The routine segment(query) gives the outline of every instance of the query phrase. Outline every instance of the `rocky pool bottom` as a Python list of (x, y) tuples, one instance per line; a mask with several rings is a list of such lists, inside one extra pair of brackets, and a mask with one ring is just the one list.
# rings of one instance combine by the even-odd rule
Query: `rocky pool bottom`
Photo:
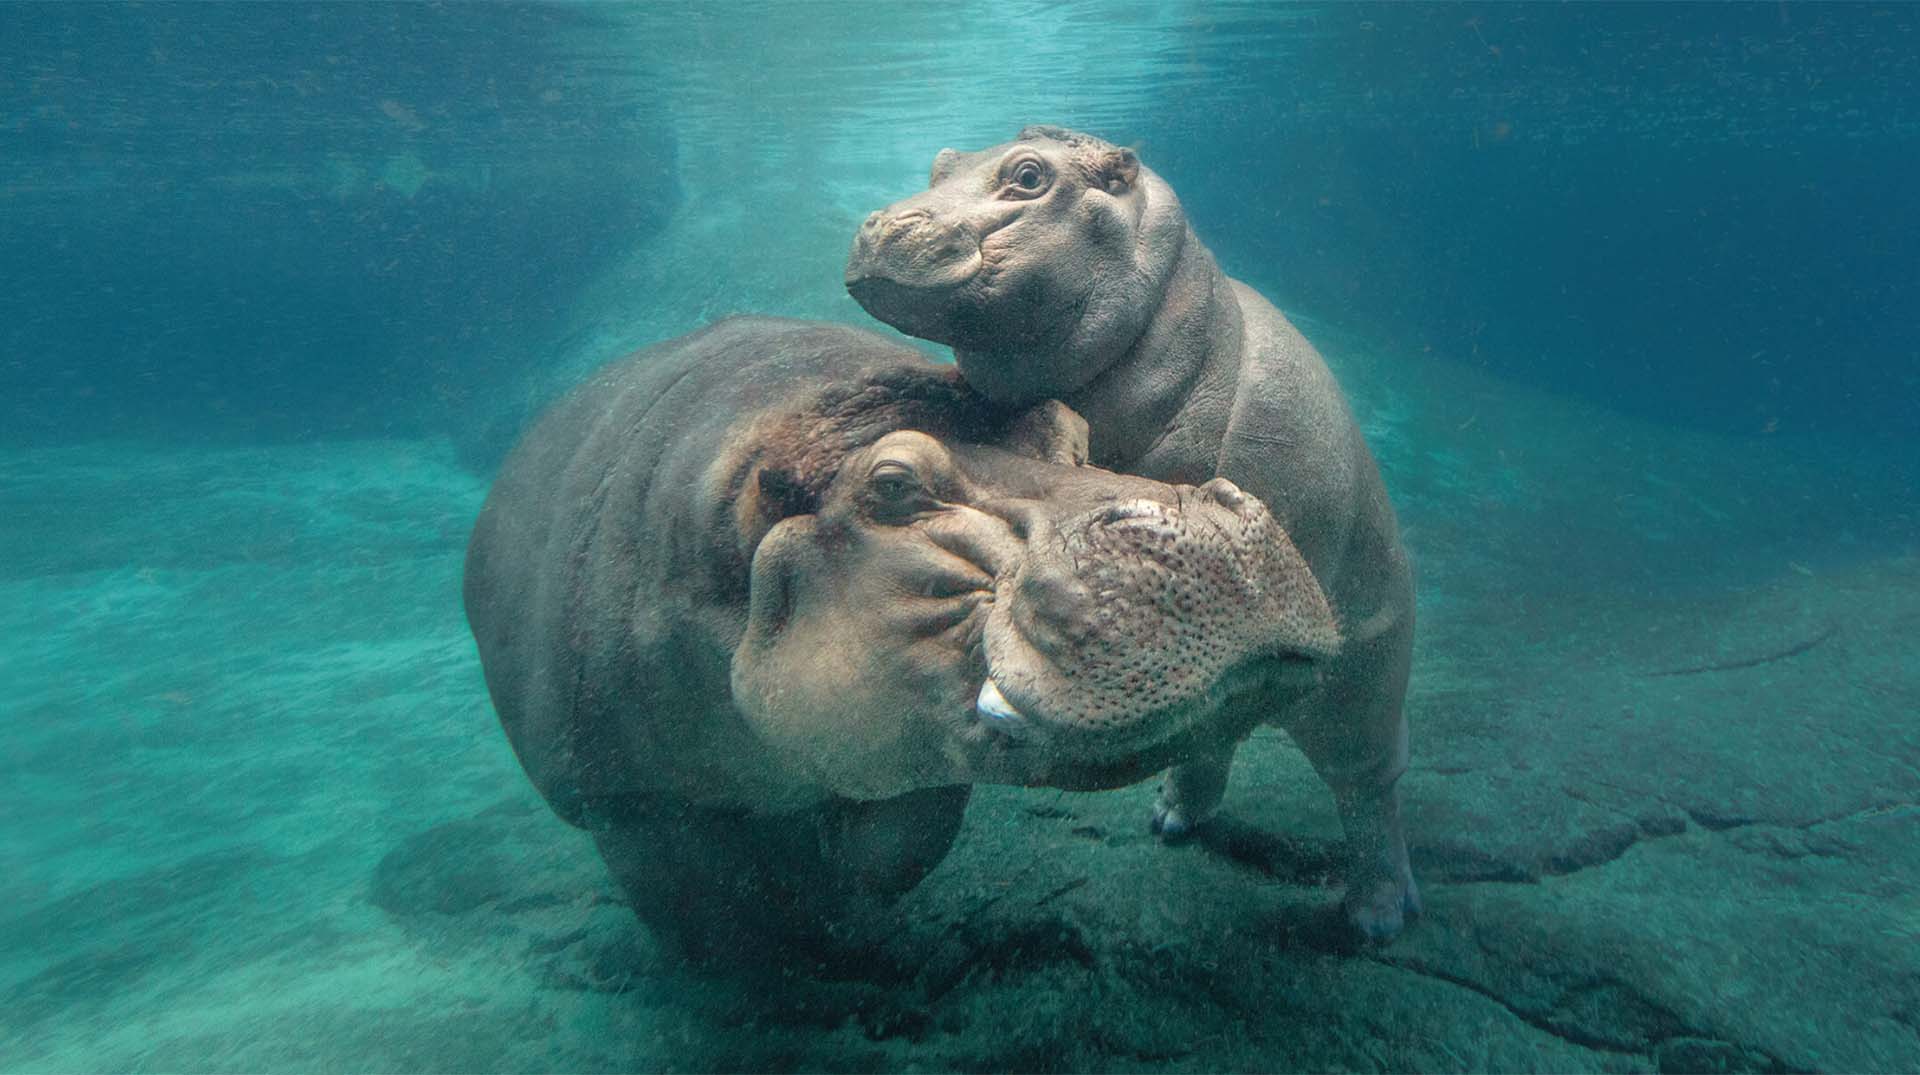
[(1343, 370), (1394, 491), (1420, 573), (1421, 621), (1412, 697), (1416, 765), (1403, 784), (1428, 914), (1390, 948), (1354, 949), (1329, 928), (1336, 827), (1325, 792), (1281, 734), (1263, 731), (1243, 752), (1220, 822), (1187, 846), (1162, 847), (1145, 833), (1152, 784), (1099, 795), (983, 788), (952, 856), (902, 905), (901, 928), (862, 966), (701, 976), (666, 959), (629, 914), (586, 839), (547, 814), (517, 769), (491, 714), (459, 605), (460, 555), (485, 485), (437, 441), (218, 448), (96, 444), (0, 453), (0, 672), (9, 748), (0, 756), (0, 1069), (12, 1071), (1191, 1070), (1897, 1071), (1920, 1067), (1920, 570), (1910, 474), (1785, 438), (1721, 441), (1639, 425), (1449, 374), (1423, 386), (1355, 362)]

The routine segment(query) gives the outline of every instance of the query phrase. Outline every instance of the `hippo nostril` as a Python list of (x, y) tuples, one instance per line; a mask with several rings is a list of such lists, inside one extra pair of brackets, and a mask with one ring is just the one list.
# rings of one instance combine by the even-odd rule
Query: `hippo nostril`
[(868, 216), (864, 221), (862, 225), (863, 230), (870, 232), (877, 230), (883, 222), (884, 218), (884, 211), (875, 211)]

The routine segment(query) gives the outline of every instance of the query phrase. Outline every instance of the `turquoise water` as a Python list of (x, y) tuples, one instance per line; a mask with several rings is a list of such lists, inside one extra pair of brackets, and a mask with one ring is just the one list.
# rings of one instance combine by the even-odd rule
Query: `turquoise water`
[[(1908, 6), (1003, 4), (870, 6), (17, 5), (0, 7), (0, 713), (11, 740), (0, 762), (0, 1070), (1911, 1070), (1920, 1066), (1920, 496), (1920, 192), (1920, 12)], [(902, 954), (861, 974), (771, 963), (734, 977), (682, 967), (636, 923), (585, 837), (545, 812), (497, 728), (459, 602), (463, 544), (499, 459), (537, 407), (606, 359), (738, 311), (873, 324), (841, 287), (848, 242), (865, 214), (922, 186), (935, 151), (997, 144), (1033, 122), (1068, 123), (1130, 146), (1174, 186), (1221, 266), (1283, 307), (1327, 356), (1380, 463), (1419, 576), (1407, 822), (1428, 913), (1390, 947), (1342, 946), (1316, 925), (1337, 891), (1338, 828), (1324, 790), (1283, 737), (1262, 731), (1242, 753), (1221, 820), (1204, 840), (1162, 848), (1144, 831), (1153, 783), (1102, 795), (982, 788), (953, 853), (903, 904)]]

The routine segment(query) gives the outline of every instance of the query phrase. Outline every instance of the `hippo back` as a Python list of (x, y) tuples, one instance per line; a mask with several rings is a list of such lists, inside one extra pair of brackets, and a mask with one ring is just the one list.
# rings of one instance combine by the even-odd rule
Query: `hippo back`
[(652, 794), (716, 804), (768, 804), (803, 792), (766, 760), (730, 702), (728, 664), (744, 630), (750, 549), (743, 548), (715, 468), (757, 417), (788, 406), (826, 384), (902, 364), (932, 370), (921, 354), (873, 333), (844, 327), (768, 318), (735, 318), (609, 364), (546, 412), (506, 460), (475, 526), (466, 563), (465, 604), (494, 704), (514, 750), (535, 785), (559, 815), (580, 826)]

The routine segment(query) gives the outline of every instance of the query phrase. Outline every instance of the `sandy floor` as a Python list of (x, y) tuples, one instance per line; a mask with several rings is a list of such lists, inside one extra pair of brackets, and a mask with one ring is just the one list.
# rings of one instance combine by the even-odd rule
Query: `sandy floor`
[(1348, 358), (1340, 370), (1389, 476), (1421, 575), (1422, 627), (1412, 698), (1417, 762), (1404, 786), (1429, 914), (1393, 947), (1353, 952), (1326, 929), (1335, 829), (1326, 796), (1282, 738), (1264, 733), (1244, 752), (1221, 823), (1195, 844), (1163, 849), (1143, 833), (1151, 786), (1100, 795), (983, 791), (953, 856), (905, 902), (902, 931), (863, 981), (792, 969), (733, 981), (696, 978), (665, 962), (626, 911), (584, 839), (543, 812), (495, 728), (457, 600), (462, 543), (485, 487), (437, 443), (366, 443), (223, 449), (101, 444), (0, 455), (0, 700), (10, 747), (0, 755), (0, 1070), (1020, 1069), (1913, 1070), (1920, 1055), (1920, 555), (1911, 475), (1884, 459), (1775, 440), (1714, 441), (1627, 423), (1441, 369)]

